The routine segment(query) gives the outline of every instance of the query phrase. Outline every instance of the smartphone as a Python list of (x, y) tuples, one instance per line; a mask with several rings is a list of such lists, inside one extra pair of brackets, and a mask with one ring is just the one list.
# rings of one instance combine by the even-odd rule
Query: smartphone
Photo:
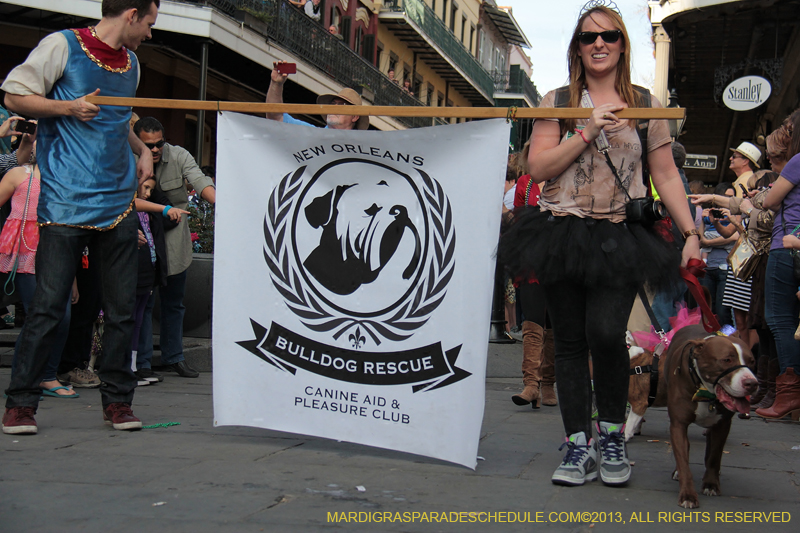
[(744, 185), (740, 184), (738, 186), (740, 187), (743, 195), (743, 198), (748, 198), (749, 196), (748, 190), (746, 189)]
[(714, 218), (720, 219), (724, 218), (724, 215), (722, 211), (718, 209), (712, 209), (711, 208), (710, 213)]
[(21, 133), (34, 134), (36, 131), (37, 124), (32, 122), (18, 120), (15, 125), (13, 129), (18, 132)]
[(291, 74), (295, 74), (297, 70), (296, 69), (296, 63), (279, 63), (274, 67), (279, 73), (288, 75)]

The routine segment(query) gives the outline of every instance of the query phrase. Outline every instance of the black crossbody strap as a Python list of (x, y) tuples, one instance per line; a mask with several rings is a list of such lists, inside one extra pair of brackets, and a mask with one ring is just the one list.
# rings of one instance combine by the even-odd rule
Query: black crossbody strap
[[(637, 121), (636, 130), (640, 140), (640, 144), (642, 152), (642, 178), (649, 196), (651, 195), (651, 190), (649, 186), (649, 168), (647, 156), (649, 119), (644, 121)], [(640, 100), (640, 107), (647, 108), (651, 108), (651, 98), (649, 90), (643, 87), (634, 85), (635, 91), (639, 94)]]
[(655, 327), (657, 333), (663, 333), (664, 331), (660, 325), (649, 303), (647, 295), (643, 287), (639, 287), (638, 294), (647, 313), (652, 325)]

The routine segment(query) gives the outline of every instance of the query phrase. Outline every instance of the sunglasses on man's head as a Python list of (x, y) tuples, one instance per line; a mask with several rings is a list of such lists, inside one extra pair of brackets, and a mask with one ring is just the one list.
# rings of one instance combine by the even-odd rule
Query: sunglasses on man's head
[(601, 32), (580, 32), (577, 37), (580, 43), (584, 45), (590, 45), (595, 43), (599, 35), (604, 42), (610, 44), (618, 41), (622, 33), (620, 30), (608, 30)]
[(155, 148), (161, 148), (165, 145), (166, 141), (163, 139), (155, 143), (144, 143), (146, 147), (150, 150), (154, 149)]

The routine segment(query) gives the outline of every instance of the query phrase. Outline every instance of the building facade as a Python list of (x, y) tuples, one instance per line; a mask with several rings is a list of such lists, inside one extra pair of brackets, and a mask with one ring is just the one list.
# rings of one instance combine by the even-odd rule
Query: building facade
[[(656, 56), (656, 72), (655, 95), (664, 103), (686, 108), (687, 118), (679, 137), (689, 153), (718, 158), (715, 168), (689, 168), (686, 175), (690, 179), (699, 179), (711, 184), (735, 179), (728, 167), (729, 148), (738, 146), (743, 141), (754, 143), (765, 153), (765, 139), (789, 113), (800, 106), (800, 73), (798, 69), (800, 54), (800, 3), (796, 0), (653, 0), (649, 2)], [(770, 96), (750, 109), (736, 111), (726, 106), (724, 92), (730, 83), (748, 76), (757, 76), (767, 81), (770, 89)], [(768, 165), (763, 157), (762, 166)]]
[[(524, 81), (510, 71), (510, 46), (528, 43), (508, 11), (499, 9), (492, 0), (321, 0), (319, 22), (284, 0), (162, 0), (152, 39), (136, 50), (143, 70), (137, 96), (149, 98), (263, 102), (274, 61), (296, 62), (297, 74), (290, 76), (283, 95), (286, 103), (311, 103), (322, 93), (336, 93), (346, 86), (357, 90), (368, 104), (415, 106), (485, 106), (504, 105), (506, 94), (515, 98), (533, 86), (527, 74)], [(91, 25), (99, 19), (101, 0), (0, 0), (0, 79), (21, 62), (43, 37), (54, 31)], [(135, 108), (139, 116), (153, 115), (165, 125), (169, 142), (186, 147), (205, 165), (214, 162), (216, 116), (200, 111)], [(370, 117), (370, 127), (385, 130), (436, 125), (445, 121), (435, 118)], [(320, 116), (301, 116), (304, 120), (321, 125)], [(403, 90), (404, 80), (409, 80), (409, 90)], [(394, 68), (394, 80), (387, 75)], [(501, 14), (487, 15), (489, 9)]]

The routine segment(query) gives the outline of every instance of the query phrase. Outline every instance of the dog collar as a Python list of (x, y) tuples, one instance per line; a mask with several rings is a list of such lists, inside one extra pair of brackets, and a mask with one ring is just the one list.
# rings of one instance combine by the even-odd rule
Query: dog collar
[(692, 402), (710, 402), (716, 400), (716, 396), (714, 392), (710, 391), (703, 387), (700, 387), (695, 393), (692, 398)]

